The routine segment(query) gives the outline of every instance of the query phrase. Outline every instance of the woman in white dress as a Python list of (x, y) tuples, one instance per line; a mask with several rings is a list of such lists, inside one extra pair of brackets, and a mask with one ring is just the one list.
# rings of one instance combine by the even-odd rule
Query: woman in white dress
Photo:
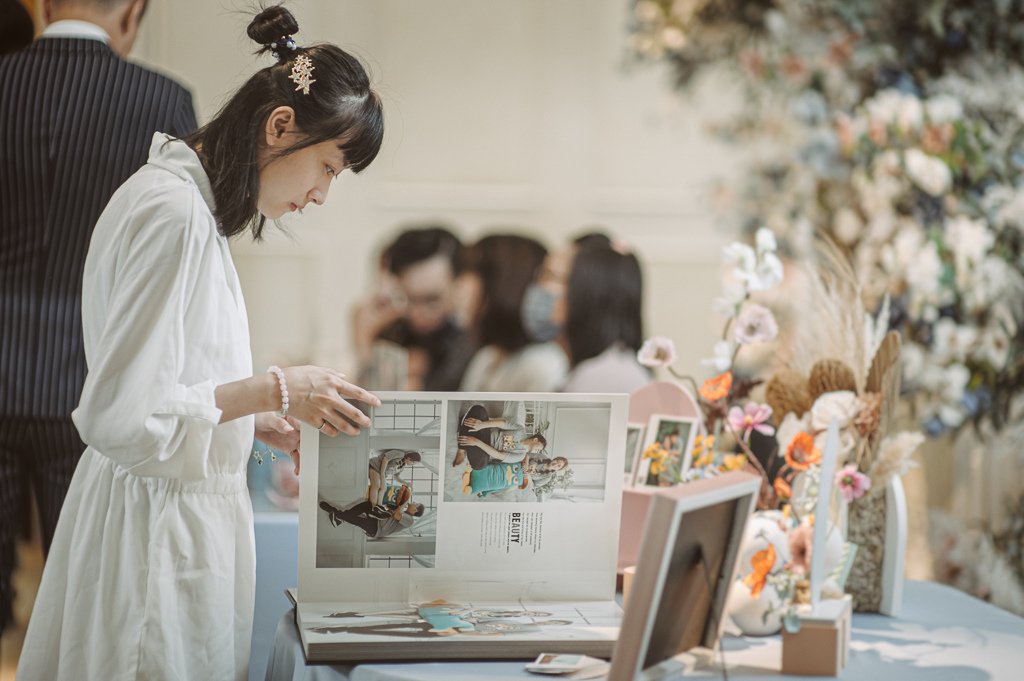
[(116, 192), (95, 228), (84, 272), (83, 325), (89, 371), (80, 404), (72, 416), (88, 447), (77, 468), (57, 527), (16, 674), (19, 680), (94, 679), (246, 679), (254, 602), (255, 564), (252, 512), (245, 484), (245, 469), (254, 436), (297, 457), (297, 418), (329, 434), (354, 433), (369, 420), (345, 399), (380, 402), (330, 369), (310, 366), (284, 368), (253, 376), (246, 313), (227, 238), (251, 230), (258, 239), (266, 221), (326, 198), (332, 178), (346, 168), (358, 173), (375, 158), (384, 133), (381, 105), (358, 61), (333, 45), (295, 46), (296, 21), (286, 9), (272, 6), (255, 17), (247, 33), (277, 57), (277, 63), (254, 74), (208, 125), (183, 142), (157, 133), (147, 163)]

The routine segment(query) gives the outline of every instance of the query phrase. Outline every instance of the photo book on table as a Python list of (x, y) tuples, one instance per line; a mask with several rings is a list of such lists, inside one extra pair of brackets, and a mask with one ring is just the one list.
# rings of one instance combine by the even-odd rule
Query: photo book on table
[(301, 451), (299, 573), (295, 620), (308, 661), (333, 662), (411, 659), (487, 659), (532, 658), (549, 651), (609, 657), (615, 644), (623, 614), (615, 598), (619, 517), (627, 444), (626, 395), (378, 392), (382, 405), (365, 409), (373, 424), (356, 436), (329, 437), (303, 425)]

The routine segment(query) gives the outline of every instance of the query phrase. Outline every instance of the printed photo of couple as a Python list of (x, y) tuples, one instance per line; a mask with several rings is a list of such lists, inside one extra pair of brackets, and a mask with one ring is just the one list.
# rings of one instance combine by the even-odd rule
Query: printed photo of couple
[(438, 463), (440, 456), (440, 402), (389, 400), (371, 412), (372, 426), (357, 437), (321, 438), (320, 445), (318, 490), (317, 567), (433, 567), (436, 541), (436, 514), (439, 484)]
[(610, 409), (607, 404), (544, 400), (462, 401), (453, 400), (448, 403), (445, 460), (446, 467), (444, 501), (449, 502), (582, 502), (603, 500), (606, 482)]

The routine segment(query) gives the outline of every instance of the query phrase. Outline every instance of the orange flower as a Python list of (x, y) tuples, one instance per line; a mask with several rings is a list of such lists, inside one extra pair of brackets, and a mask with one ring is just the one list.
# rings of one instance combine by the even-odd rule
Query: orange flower
[(806, 470), (812, 465), (820, 463), (821, 459), (821, 451), (815, 446), (813, 434), (805, 432), (800, 432), (793, 439), (786, 450), (785, 459), (790, 468), (797, 470)]
[(709, 402), (713, 402), (727, 397), (732, 387), (733, 381), (733, 376), (730, 370), (711, 379), (706, 380), (699, 390), (700, 396)]
[(756, 553), (751, 560), (753, 571), (743, 578), (743, 582), (751, 589), (751, 596), (756, 599), (760, 594), (767, 581), (767, 577), (774, 565), (776, 557), (775, 550), (770, 542), (766, 548)]
[(792, 495), (792, 490), (790, 485), (781, 477), (777, 477), (774, 481), (773, 486), (776, 494), (782, 499), (789, 499)]

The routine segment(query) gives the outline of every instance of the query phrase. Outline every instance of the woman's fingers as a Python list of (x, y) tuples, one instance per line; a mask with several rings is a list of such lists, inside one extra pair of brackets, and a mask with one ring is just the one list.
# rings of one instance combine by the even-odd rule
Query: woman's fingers
[(379, 398), (364, 389), (341, 378), (335, 377), (332, 385), (341, 397), (362, 402), (375, 407), (380, 406), (381, 402)]

